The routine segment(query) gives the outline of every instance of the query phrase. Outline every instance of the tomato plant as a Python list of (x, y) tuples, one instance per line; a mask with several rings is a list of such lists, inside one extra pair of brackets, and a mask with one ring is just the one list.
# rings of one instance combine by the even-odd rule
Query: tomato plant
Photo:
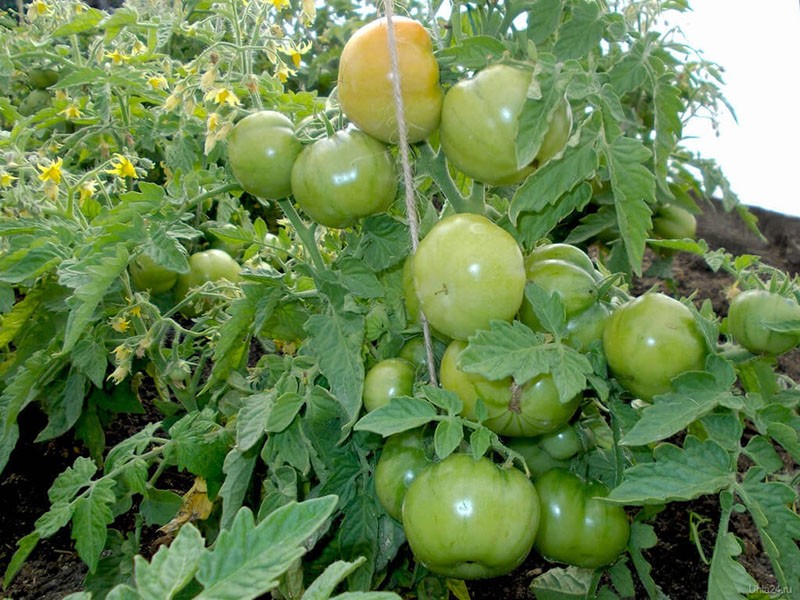
[(793, 299), (769, 291), (753, 289), (741, 292), (730, 301), (728, 312), (728, 331), (735, 341), (752, 353), (777, 355), (787, 352), (800, 344), (800, 334), (793, 332), (783, 332), (770, 329), (769, 324), (784, 321), (800, 321), (800, 305)]
[(626, 389), (645, 400), (650, 400), (656, 395), (668, 392), (671, 388), (671, 380), (684, 372), (703, 369), (708, 351), (703, 337), (690, 310), (679, 301), (663, 294), (654, 292), (642, 295), (615, 309), (606, 323), (603, 335), (603, 347), (611, 372)]
[(511, 377), (493, 381), (474, 373), (466, 373), (459, 368), (458, 359), (467, 344), (463, 341), (455, 340), (450, 343), (441, 360), (440, 377), (442, 386), (458, 394), (463, 403), (463, 414), (472, 419), (477, 418), (476, 405), (479, 398), (486, 407), (488, 415), (483, 424), (501, 435), (514, 436), (533, 436), (553, 431), (568, 421), (578, 408), (581, 398), (579, 394), (565, 402), (561, 401), (558, 391), (550, 374), (543, 374), (521, 385), (516, 384)]
[(129, 267), (130, 275), (135, 287), (140, 290), (146, 290), (156, 294), (166, 293), (174, 287), (178, 278), (178, 273), (158, 264), (148, 254), (139, 254), (131, 263)]
[(375, 471), (375, 485), (377, 497), (381, 504), (390, 516), (398, 521), (402, 521), (402, 507), (407, 489), (418, 475), (431, 464), (424, 449), (424, 439), (422, 429), (415, 429), (390, 436), (384, 443)]
[(513, 468), (500, 468), (485, 457), (477, 459), (465, 454), (454, 454), (421, 472), (407, 490), (402, 509), (403, 526), (409, 544), (417, 560), (433, 572), (458, 579), (473, 579), (493, 577), (507, 573), (522, 563), (531, 549), (539, 523), (539, 502), (534, 485), (519, 471)]
[(316, 141), (303, 149), (292, 168), (291, 185), (294, 198), (305, 213), (321, 225), (334, 228), (342, 228), (351, 225), (363, 217), (387, 210), (394, 200), (397, 190), (397, 176), (392, 157), (387, 147), (379, 141), (358, 130), (343, 130)]
[[(348, 40), (341, 52), (338, 76), (338, 98), (345, 115), (364, 132), (386, 143), (397, 143), (399, 139), (388, 39), (388, 27), (386, 19), (382, 18), (362, 26)], [(430, 37), (421, 23), (406, 17), (396, 17), (393, 21), (398, 50), (399, 76), (409, 142), (413, 143), (427, 138), (439, 125), (443, 94), (439, 80), (439, 67), (434, 55)]]
[(248, 115), (236, 123), (229, 135), (227, 145), (228, 161), (234, 175), (244, 190), (258, 197), (266, 199), (280, 199), (288, 196), (291, 192), (291, 177), (292, 167), (303, 147), (296, 136), (292, 121), (281, 113), (271, 110), (262, 110)]
[(366, 410), (370, 411), (389, 402), (394, 396), (412, 396), (416, 369), (412, 363), (400, 358), (389, 358), (376, 363), (367, 373), (364, 381), (363, 402)]
[(522, 301), (525, 282), (524, 263), (520, 247), (512, 236), (483, 216), (471, 214), (457, 214), (445, 218), (438, 222), (421, 241), (413, 258), (413, 281), (420, 307), (433, 328), (452, 338), (465, 339), (479, 329), (486, 328), (491, 320), (511, 320), (517, 312)]
[(517, 137), (519, 129), (519, 120), (533, 76), (531, 70), (507, 65), (493, 65), (482, 70), (470, 79), (462, 79), (447, 91), (443, 104), (440, 131), (442, 148), (449, 161), (462, 172), (478, 181), (494, 185), (516, 184), (534, 171), (537, 165), (546, 161), (563, 149), (569, 137), (572, 124), (571, 108), (565, 99), (557, 105), (548, 129), (536, 158), (532, 164), (519, 166), (517, 154)]
[(623, 507), (602, 500), (608, 493), (608, 487), (597, 481), (586, 481), (566, 470), (555, 468), (538, 477), (535, 482), (541, 505), (541, 520), (535, 543), (536, 550), (548, 559), (580, 567), (594, 569), (614, 562), (627, 546), (630, 535), (630, 523)]

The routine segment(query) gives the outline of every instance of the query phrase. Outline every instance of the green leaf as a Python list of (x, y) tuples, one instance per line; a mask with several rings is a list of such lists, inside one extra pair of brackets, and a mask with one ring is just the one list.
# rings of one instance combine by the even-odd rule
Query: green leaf
[(97, 471), (97, 466), (91, 459), (84, 457), (78, 457), (71, 466), (57, 476), (47, 493), (52, 506), (60, 502), (65, 503), (71, 502), (79, 492), (90, 486), (92, 482), (92, 478)]
[(795, 429), (784, 423), (776, 422), (771, 422), (767, 428), (767, 433), (785, 449), (792, 457), (796, 463), (800, 463), (800, 433)]
[(562, 197), (584, 180), (590, 178), (597, 167), (598, 159), (594, 147), (595, 141), (593, 136), (587, 134), (578, 146), (567, 148), (563, 157), (558, 160), (549, 161), (525, 180), (515, 191), (509, 211), (509, 218), (516, 224), (521, 214), (528, 212), (539, 214), (553, 209)]
[(362, 556), (351, 562), (339, 560), (331, 563), (325, 569), (308, 587), (302, 596), (302, 600), (328, 600), (338, 585), (342, 582), (365, 562), (366, 558)]
[(215, 421), (215, 415), (209, 408), (200, 412), (193, 412), (186, 415), (174, 424), (169, 431), (171, 441), (165, 449), (173, 457), (179, 468), (186, 469), (193, 474), (203, 477), (210, 482), (222, 480), (222, 468), (225, 457), (232, 443), (232, 437), (228, 430)]
[(223, 499), (222, 515), (220, 519), (220, 528), (225, 529), (231, 527), (235, 515), (243, 504), (247, 492), (249, 488), (259, 453), (255, 451), (248, 453), (238, 447), (231, 449), (225, 459), (223, 467), (225, 478), (219, 492), (219, 496)]
[(105, 379), (108, 361), (108, 356), (104, 346), (94, 339), (88, 338), (84, 338), (77, 342), (71, 353), (71, 358), (73, 366), (88, 377), (94, 386), (102, 389)]
[[(362, 591), (356, 591), (354, 592), (347, 592), (331, 597), (331, 600), (402, 600), (402, 598), (393, 592), (388, 592), (370, 591), (366, 592)], [(302, 599), (305, 600), (305, 595)]]
[(93, 483), (88, 492), (75, 501), (72, 522), (72, 538), (76, 542), (75, 546), (78, 554), (87, 565), (90, 572), (94, 572), (105, 545), (107, 534), (107, 526), (114, 521), (114, 515), (111, 508), (117, 500), (114, 491), (116, 483), (113, 479), (103, 478)]
[(740, 489), (740, 494), (758, 529), (763, 548), (769, 557), (777, 580), (784, 589), (800, 590), (800, 549), (797, 542), (800, 538), (800, 516), (791, 508), (797, 500), (797, 490), (779, 482), (763, 482), (746, 479)]
[(269, 414), (266, 425), (266, 431), (270, 433), (277, 433), (286, 429), (293, 421), (305, 403), (305, 398), (299, 394), (292, 392), (287, 392), (279, 396), (275, 402)]
[(620, 236), (624, 244), (629, 264), (636, 274), (641, 274), (641, 266), (648, 234), (652, 227), (650, 204), (655, 202), (655, 178), (653, 172), (648, 169), (646, 165), (652, 158), (652, 154), (641, 141), (623, 136), (619, 136), (603, 150), (609, 172)]
[(59, 283), (73, 289), (73, 295), (68, 302), (70, 310), (63, 346), (63, 352), (69, 352), (88, 328), (94, 316), (95, 310), (112, 286), (117, 285), (121, 274), (127, 267), (129, 259), (128, 253), (124, 245), (119, 244), (79, 261), (65, 261), (61, 266), (59, 274)]
[(349, 560), (354, 560), (362, 556), (367, 559), (348, 576), (348, 588), (366, 591), (372, 587), (376, 560), (378, 555), (379, 527), (378, 517), (382, 512), (374, 496), (362, 493), (357, 495), (345, 505), (342, 511), (344, 515), (338, 534), (338, 546), (342, 557)]
[(537, 600), (575, 600), (587, 598), (592, 586), (594, 578), (594, 572), (590, 569), (583, 569), (571, 566), (563, 568), (559, 567), (551, 569), (534, 579), (531, 584), (530, 589), (534, 594)]
[(513, 377), (516, 384), (521, 385), (542, 374), (551, 373), (561, 402), (568, 402), (587, 387), (587, 377), (594, 371), (586, 356), (560, 343), (544, 343), (544, 337), (534, 332), (520, 322), (493, 321), (488, 329), (479, 331), (469, 339), (469, 344), (460, 354), (458, 360), (459, 368), (468, 373), (476, 373), (492, 381)]
[(549, 293), (543, 288), (533, 281), (528, 281), (525, 287), (525, 297), (533, 309), (536, 317), (544, 330), (554, 334), (560, 338), (564, 336), (566, 319), (566, 308), (562, 296), (556, 291)]
[(744, 600), (747, 594), (757, 588), (756, 582), (734, 558), (743, 552), (740, 544), (736, 537), (731, 532), (725, 532), (717, 536), (709, 573), (708, 592), (708, 598), (722, 598), (734, 600)]
[(299, 558), (308, 550), (302, 544), (323, 526), (332, 513), (338, 500), (335, 496), (326, 496), (298, 503), (292, 503), (277, 509), (256, 526), (250, 509), (242, 508), (235, 518), (231, 529), (220, 532), (213, 548), (201, 556), (196, 577), (205, 589), (197, 598), (241, 600), (256, 598), (277, 586), (280, 576)]
[(450, 68), (459, 66), (469, 70), (480, 70), (505, 53), (506, 47), (501, 41), (493, 37), (484, 35), (477, 35), (463, 38), (460, 44), (439, 50), (436, 55), (440, 65)]
[(255, 446), (266, 433), (266, 428), (270, 413), (274, 405), (275, 391), (270, 390), (265, 392), (260, 392), (247, 397), (243, 401), (236, 420), (236, 433), (237, 447), (242, 451), (246, 451)]
[(176, 537), (169, 546), (161, 546), (149, 563), (141, 556), (135, 556), (135, 576), (136, 588), (142, 600), (168, 600), (172, 598), (191, 581), (197, 570), (204, 548), (204, 541), (199, 531), (189, 522), (181, 527)]
[(654, 448), (654, 462), (638, 464), (626, 470), (623, 482), (609, 493), (608, 500), (622, 504), (637, 505), (658, 504), (673, 501), (689, 500), (707, 494), (716, 493), (734, 484), (736, 473), (732, 467), (729, 454), (718, 443), (711, 441), (701, 442), (693, 436), (687, 436), (683, 449), (671, 444), (663, 444)]
[(736, 378), (732, 368), (728, 365), (726, 372), (720, 377), (704, 372), (688, 372), (673, 380), (673, 391), (655, 397), (652, 404), (644, 408), (641, 413), (641, 418), (634, 426), (619, 442), (624, 445), (644, 445), (667, 438), (680, 431), (732, 398), (731, 388)]
[(784, 467), (784, 462), (766, 436), (756, 435), (752, 437), (743, 450), (746, 455), (751, 458), (756, 465), (763, 469), (768, 473), (772, 473), (777, 471)]
[(387, 214), (383, 213), (378, 215), (369, 216), (362, 221), (362, 234), (357, 254), (373, 271), (378, 272), (400, 263), (408, 255), (410, 244), (410, 239), (407, 226), (397, 219)]
[(371, 299), (382, 298), (384, 295), (384, 289), (374, 272), (368, 266), (365, 262), (352, 256), (343, 256), (336, 262), (342, 282), (355, 296), (366, 299)]
[(141, 502), (139, 511), (144, 519), (146, 525), (151, 526), (155, 525), (162, 526), (175, 517), (183, 502), (182, 497), (174, 492), (167, 490), (162, 490), (152, 487), (148, 487)]
[(27, 559), (35, 548), (41, 538), (38, 532), (35, 531), (28, 534), (17, 541), (17, 549), (11, 558), (6, 568), (3, 581), (3, 585), (4, 589), (8, 587)]
[(473, 456), (476, 460), (485, 454), (491, 445), (493, 436), (493, 432), (485, 427), (480, 427), (472, 431), (470, 438), (470, 444)]
[(528, 18), (528, 36), (537, 46), (543, 42), (555, 32), (560, 24), (563, 10), (564, 0), (533, 0), (527, 4), (531, 4), (530, 15), (535, 15), (535, 18)]
[(349, 420), (343, 425), (346, 430), (356, 421), (361, 408), (364, 376), (364, 365), (361, 355), (361, 349), (364, 339), (364, 316), (348, 312), (339, 313), (334, 312), (326, 315), (320, 314), (312, 315), (305, 326), (310, 336), (307, 342), (308, 349), (316, 357), (321, 371), (329, 381), (332, 393), (344, 408)]
[(438, 423), (434, 433), (434, 446), (437, 457), (441, 460), (450, 455), (459, 445), (463, 438), (463, 428), (461, 422), (458, 417), (447, 417)]
[(566, 218), (575, 212), (582, 211), (592, 198), (591, 184), (583, 183), (563, 194), (555, 204), (544, 208), (537, 212), (525, 212), (519, 215), (516, 228), (517, 238), (521, 243), (532, 246), (541, 239), (548, 237), (553, 230)]
[(430, 385), (425, 385), (421, 390), (425, 398), (434, 405), (447, 412), (451, 416), (460, 414), (463, 408), (463, 403), (460, 398), (455, 392)]
[(630, 555), (638, 576), (646, 590), (650, 598), (666, 598), (659, 586), (656, 584), (651, 575), (652, 567), (644, 556), (644, 551), (656, 546), (658, 542), (654, 529), (651, 525), (638, 521), (634, 521), (631, 525), (631, 534), (628, 546)]
[(604, 26), (599, 3), (585, 0), (578, 0), (572, 4), (572, 19), (564, 23), (558, 30), (558, 38), (553, 51), (561, 61), (572, 58), (583, 58), (592, 53), (593, 49), (599, 44), (603, 36)]
[(87, 381), (85, 375), (76, 370), (71, 370), (64, 384), (63, 393), (56, 393), (53, 397), (49, 398), (47, 403), (48, 425), (36, 437), (37, 442), (55, 438), (65, 433), (73, 427), (79, 418), (83, 408)]
[(379, 407), (363, 416), (353, 428), (357, 431), (368, 431), (379, 434), (385, 437), (393, 434), (398, 433), (421, 426), (435, 419), (437, 415), (435, 408), (428, 401), (410, 397), (395, 397), (387, 404)]

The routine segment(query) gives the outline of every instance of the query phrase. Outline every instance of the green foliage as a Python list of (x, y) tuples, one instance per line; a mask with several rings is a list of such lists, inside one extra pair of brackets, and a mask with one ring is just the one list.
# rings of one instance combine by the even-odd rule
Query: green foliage
[[(304, 145), (346, 125), (333, 92), (340, 47), (378, 9), (366, 2), (165, 2), (133, 0), (110, 14), (70, 0), (31, 3), (19, 20), (0, 14), (0, 438), (0, 473), (6, 468), (22, 434), (43, 441), (72, 436), (85, 453), (53, 481), (49, 506), (5, 567), (6, 588), (41, 541), (68, 527), (77, 552), (89, 569), (85, 590), (72, 598), (283, 597), (362, 599), (469, 597), (466, 584), (433, 576), (412, 559), (400, 524), (383, 511), (374, 491), (374, 470), (386, 436), (422, 426), (434, 460), (460, 451), (521, 465), (525, 462), (485, 425), (487, 409), (479, 400), (474, 421), (463, 416), (460, 397), (435, 385), (421, 366), (413, 392), (364, 415), (363, 380), (368, 369), (423, 334), (416, 315), (408, 314), (401, 268), (412, 247), (410, 222), (403, 201), (344, 230), (328, 230), (308, 220), (288, 198), (269, 203), (243, 192), (226, 162), (226, 136), (235, 122), (257, 109), (277, 110), (293, 120)], [(529, 66), (535, 73), (519, 122), (517, 157), (522, 166), (535, 157), (558, 102), (566, 96), (575, 119), (569, 144), (517, 186), (491, 188), (452, 168), (434, 137), (412, 146), (413, 191), (422, 235), (450, 212), (482, 212), (512, 234), (526, 253), (545, 238), (593, 247), (602, 299), (613, 306), (629, 298), (629, 276), (641, 273), (646, 250), (692, 252), (745, 289), (768, 289), (800, 300), (799, 281), (750, 257), (709, 250), (703, 240), (653, 240), (651, 216), (665, 203), (699, 211), (698, 199), (720, 194), (723, 206), (754, 223), (713, 161), (690, 154), (682, 145), (682, 123), (727, 109), (719, 68), (656, 27), (663, 13), (689, 10), (688, 3), (578, 0), (516, 0), (507, 2), (447, 2), (399, 2), (396, 10), (422, 21), (432, 35), (444, 88), (496, 61)], [(536, 598), (631, 598), (636, 577), (651, 598), (664, 597), (646, 556), (659, 543), (650, 521), (660, 505), (711, 495), (718, 496), (721, 512), (710, 568), (709, 597), (746, 597), (754, 582), (738, 561), (742, 546), (729, 527), (733, 511), (750, 513), (781, 589), (800, 589), (797, 464), (800, 460), (800, 396), (796, 383), (776, 373), (775, 359), (738, 349), (708, 303), (694, 313), (712, 352), (704, 370), (684, 374), (650, 404), (634, 401), (607, 372), (602, 346), (580, 352), (564, 344), (567, 317), (561, 298), (529, 282), (525, 292), (543, 329), (536, 332), (519, 322), (495, 322), (472, 337), (460, 358), (460, 368), (493, 381), (511, 377), (518, 386), (549, 372), (564, 402), (583, 392), (578, 418), (595, 443), (570, 463), (573, 470), (602, 479), (613, 488), (608, 500), (626, 505), (634, 522), (627, 553), (604, 571), (553, 566), (530, 583)], [(141, 254), (175, 273), (187, 273), (189, 255), (221, 243), (233, 249), (243, 267), (240, 281), (205, 282), (183, 298), (136, 289), (127, 268)], [(138, 415), (141, 430), (108, 449), (107, 429), (120, 414)], [(144, 527), (159, 526), (171, 542), (144, 559)], [(40, 412), (47, 422), (39, 433), (19, 430), (23, 412)], [(34, 69), (53, 71), (58, 77), (44, 89), (31, 77)], [(797, 331), (796, 321), (770, 324), (775, 331)], [(434, 332), (433, 367), (443, 345)], [(182, 316), (188, 306), (199, 307), (195, 319)], [(168, 487), (165, 473), (181, 482)]]

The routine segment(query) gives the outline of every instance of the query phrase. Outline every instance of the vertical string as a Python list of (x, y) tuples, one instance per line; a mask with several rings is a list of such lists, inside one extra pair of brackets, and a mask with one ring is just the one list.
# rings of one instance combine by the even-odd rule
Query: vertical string
[[(412, 253), (416, 252), (419, 242), (419, 222), (416, 207), (415, 188), (410, 159), (410, 149), (408, 139), (408, 133), (401, 87), (401, 80), (399, 62), (399, 56), (393, 20), (394, 16), (394, 8), (392, 0), (383, 2), (387, 24), (387, 31), (394, 100), (398, 130), (398, 145), (401, 161), (405, 194), (406, 213), (409, 225)], [(429, 373), (429, 380), (432, 385), (438, 385), (430, 329), (428, 322), (424, 314), (420, 310), (420, 318), (426, 352), (427, 365)]]

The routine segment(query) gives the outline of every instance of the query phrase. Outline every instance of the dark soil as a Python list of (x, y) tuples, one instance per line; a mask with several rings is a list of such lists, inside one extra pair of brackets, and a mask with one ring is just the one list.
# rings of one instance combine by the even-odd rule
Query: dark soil
[[(20, 420), (21, 438), (0, 483), (0, 574), (4, 571), (16, 548), (16, 541), (33, 530), (35, 520), (49, 508), (47, 491), (55, 476), (67, 468), (82, 451), (67, 436), (47, 443), (34, 443), (33, 439), (45, 423), (33, 411), (25, 411)], [(719, 510), (716, 496), (667, 506), (653, 521), (659, 543), (646, 554), (653, 567), (653, 578), (667, 596), (674, 599), (691, 600), (705, 598), (708, 571), (691, 536), (689, 517), (694, 514), (707, 519), (701, 529), (699, 545), (706, 557), (710, 557)], [(706, 240), (711, 248), (724, 248), (734, 254), (750, 253), (761, 256), (766, 263), (795, 274), (800, 271), (800, 220), (753, 208), (766, 242), (749, 232), (737, 216), (723, 212), (714, 204), (708, 204), (698, 221), (698, 236)], [(16, 599), (56, 600), (83, 588), (84, 566), (75, 553), (68, 531), (64, 530), (52, 538), (40, 542), (6, 593), (6, 597)], [(727, 305), (725, 297), (731, 278), (710, 270), (701, 258), (681, 254), (674, 256), (671, 281), (645, 277), (636, 283), (637, 293), (658, 284), (667, 292), (684, 296), (696, 293), (698, 299), (710, 298), (718, 314), (723, 315)], [(528, 589), (532, 578), (550, 567), (532, 553), (531, 558), (510, 576), (470, 584), (472, 600), (518, 600), (534, 598)], [(741, 562), (761, 586), (768, 587), (776, 582), (753, 525), (745, 515), (735, 515), (732, 528), (745, 545)], [(800, 381), (800, 351), (796, 350), (781, 358), (781, 371)], [(116, 425), (121, 439), (142, 427), (134, 417)], [(638, 591), (637, 597), (646, 598), (644, 591)]]

